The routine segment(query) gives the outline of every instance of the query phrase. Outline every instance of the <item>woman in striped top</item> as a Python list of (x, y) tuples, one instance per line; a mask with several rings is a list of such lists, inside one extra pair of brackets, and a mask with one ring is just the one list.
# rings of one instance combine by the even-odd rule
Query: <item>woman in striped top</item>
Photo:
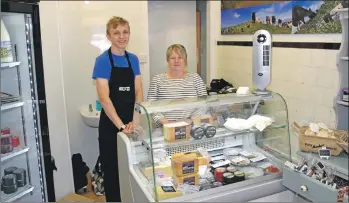
[[(157, 75), (153, 78), (149, 88), (148, 95), (148, 100), (150, 101), (166, 99), (178, 99), (192, 97), (206, 96), (207, 94), (206, 88), (204, 83), (201, 77), (196, 73), (190, 73), (186, 71), (187, 63), (187, 54), (184, 46), (178, 44), (174, 44), (167, 48), (166, 57), (168, 64), (169, 68), (169, 72), (162, 73)], [(173, 121), (190, 118), (190, 116), (201, 114), (203, 110), (193, 109), (193, 111), (177, 110), (169, 112), (160, 113), (156, 113), (153, 117), (157, 125), (164, 124)]]

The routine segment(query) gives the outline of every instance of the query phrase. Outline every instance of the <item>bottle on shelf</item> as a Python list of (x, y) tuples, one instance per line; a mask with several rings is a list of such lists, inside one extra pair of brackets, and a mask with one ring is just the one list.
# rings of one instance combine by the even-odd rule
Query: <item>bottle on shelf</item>
[(10, 36), (2, 19), (1, 20), (1, 62), (13, 62), (12, 47), (11, 43)]

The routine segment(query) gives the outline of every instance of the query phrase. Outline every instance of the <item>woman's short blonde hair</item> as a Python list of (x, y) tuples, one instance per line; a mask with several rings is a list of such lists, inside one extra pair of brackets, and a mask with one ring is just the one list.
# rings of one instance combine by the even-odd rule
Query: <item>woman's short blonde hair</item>
[(107, 23), (106, 28), (106, 34), (109, 34), (109, 32), (111, 28), (115, 29), (120, 25), (127, 25), (130, 31), (130, 26), (128, 21), (125, 19), (121, 17), (113, 16), (112, 19), (111, 17)]
[(186, 50), (184, 46), (180, 44), (174, 44), (170, 46), (169, 46), (166, 52), (166, 56), (167, 62), (168, 62), (173, 51), (177, 53), (183, 57), (184, 59), (185, 65), (187, 65), (187, 54)]

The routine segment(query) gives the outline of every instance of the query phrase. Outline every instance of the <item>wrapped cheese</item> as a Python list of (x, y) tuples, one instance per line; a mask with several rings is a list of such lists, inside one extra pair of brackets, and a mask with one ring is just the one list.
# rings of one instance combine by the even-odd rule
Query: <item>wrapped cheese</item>
[(199, 174), (197, 173), (195, 174), (191, 174), (183, 176), (174, 176), (173, 179), (174, 185), (177, 186), (180, 184), (197, 185), (199, 185)]
[(164, 139), (169, 142), (173, 142), (177, 141), (188, 140), (190, 139), (190, 132), (191, 128), (189, 123), (188, 122), (180, 121), (182, 122), (168, 123), (164, 124), (163, 127), (163, 131)]
[(177, 197), (182, 195), (182, 193), (181, 191), (177, 191), (173, 186), (157, 186), (156, 189), (157, 195), (157, 199), (159, 200), (163, 200)]
[(195, 116), (191, 117), (191, 118), (193, 122), (194, 126), (199, 126), (203, 123), (205, 123), (213, 125), (213, 119), (211, 115), (207, 114), (208, 115), (203, 115)]
[(196, 153), (187, 153), (189, 154), (177, 155), (172, 156), (172, 167), (173, 175), (176, 176), (181, 176), (198, 173), (198, 159)]
[[(155, 176), (160, 177), (158, 178), (171, 177), (173, 174), (172, 170), (171, 165), (167, 165), (159, 164), (155, 166), (154, 165), (155, 172)], [(152, 166), (148, 166), (143, 169), (143, 173), (146, 177), (149, 180), (153, 179), (153, 170)]]

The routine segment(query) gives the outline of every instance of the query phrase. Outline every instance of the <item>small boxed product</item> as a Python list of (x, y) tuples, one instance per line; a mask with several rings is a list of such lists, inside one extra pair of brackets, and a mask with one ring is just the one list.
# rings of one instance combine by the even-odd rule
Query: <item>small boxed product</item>
[(208, 115), (203, 115), (195, 116), (191, 117), (191, 118), (193, 122), (194, 126), (202, 126), (200, 125), (204, 123), (208, 124), (213, 125), (213, 119), (211, 115), (207, 114)]
[(185, 154), (179, 153), (181, 154), (176, 154), (172, 155), (172, 161), (171, 159), (172, 166), (173, 176), (183, 176), (191, 174), (195, 174), (198, 173), (198, 164), (199, 162), (196, 153), (189, 153)]
[(169, 142), (172, 142), (186, 140), (190, 140), (190, 134), (191, 128), (190, 123), (183, 121), (179, 121), (181, 122), (168, 123), (164, 124), (163, 127), (163, 131), (164, 139)]
[(197, 173), (195, 174), (191, 174), (183, 176), (174, 176), (173, 179), (174, 185), (184, 184), (193, 185), (199, 185), (199, 174)]
[(202, 148), (198, 148), (197, 150), (185, 153), (177, 153), (172, 155), (172, 158), (174, 158), (188, 154), (195, 154), (198, 160), (198, 164), (199, 166), (206, 165), (208, 166), (211, 160), (211, 157), (207, 151)]

